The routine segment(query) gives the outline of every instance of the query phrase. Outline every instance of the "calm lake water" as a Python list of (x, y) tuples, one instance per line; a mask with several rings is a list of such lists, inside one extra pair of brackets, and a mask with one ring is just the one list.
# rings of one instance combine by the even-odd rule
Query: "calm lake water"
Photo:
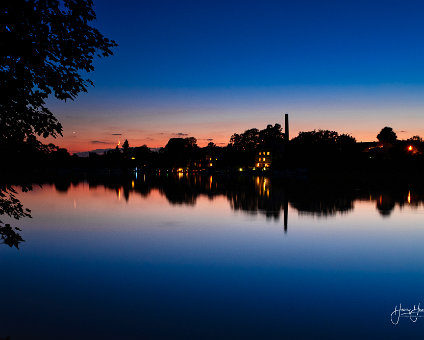
[(403, 317), (393, 326), (390, 316), (396, 305), (411, 308), (420, 302), (424, 307), (424, 216), (423, 195), (408, 189), (396, 191), (358, 188), (324, 188), (307, 184), (279, 183), (271, 178), (245, 176), (241, 178), (206, 176), (180, 176), (139, 176), (122, 180), (64, 181), (39, 187), (18, 196), (25, 207), (32, 210), (32, 219), (13, 220), (1, 219), (21, 228), (22, 241), (17, 249), (0, 244), (1, 281), (0, 338), (21, 339), (119, 339), (170, 338), (355, 339), (396, 338), (424, 334), (424, 317), (415, 323)]

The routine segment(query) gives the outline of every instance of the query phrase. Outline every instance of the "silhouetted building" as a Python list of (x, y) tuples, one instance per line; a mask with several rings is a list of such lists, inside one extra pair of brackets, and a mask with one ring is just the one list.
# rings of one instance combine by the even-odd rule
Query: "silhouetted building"
[(207, 155), (203, 157), (192, 163), (188, 168), (192, 170), (201, 170), (212, 169), (216, 167), (217, 165), (218, 157), (210, 155)]
[(255, 159), (255, 167), (259, 169), (269, 169), (272, 163), (272, 151), (268, 150), (262, 150), (258, 152), (258, 154)]

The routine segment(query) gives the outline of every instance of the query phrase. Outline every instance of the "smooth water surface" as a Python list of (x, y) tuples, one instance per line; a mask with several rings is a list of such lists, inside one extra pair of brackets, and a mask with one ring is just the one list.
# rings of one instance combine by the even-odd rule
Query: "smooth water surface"
[(9, 222), (21, 227), (24, 241), (16, 248), (0, 245), (1, 281), (0, 339), (7, 336), (11, 339), (94, 339), (189, 338), (286, 338), (291, 339), (394, 338), (423, 334), (424, 318), (414, 323), (404, 317), (396, 326), (391, 323), (390, 314), (399, 303), (410, 308), (421, 302), (424, 306), (424, 209), (421, 199), (409, 190), (402, 192), (355, 191), (351, 192), (314, 190), (273, 185), (272, 178), (248, 177), (241, 180), (181, 175), (170, 178), (147, 178), (143, 175), (121, 182), (105, 183), (87, 182), (46, 184), (18, 196), (24, 205), (32, 210), (32, 218)]

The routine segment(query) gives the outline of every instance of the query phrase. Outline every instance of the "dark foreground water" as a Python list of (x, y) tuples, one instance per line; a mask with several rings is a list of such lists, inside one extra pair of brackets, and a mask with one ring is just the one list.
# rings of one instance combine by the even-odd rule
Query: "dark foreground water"
[(17, 248), (0, 245), (1, 280), (0, 339), (107, 339), (179, 338), (344, 339), (369, 339), (420, 336), (424, 333), (424, 317), (415, 322), (403, 317), (396, 326), (391, 323), (391, 314), (400, 303), (407, 309), (424, 302), (424, 209), (422, 195), (411, 190), (326, 189), (304, 185), (275, 184), (272, 179), (257, 177), (232, 178), (190, 177), (181, 174), (175, 177), (134, 178), (104, 183), (100, 181), (46, 184), (18, 196), (24, 205), (32, 210), (33, 218), (9, 222), (22, 228), (23, 241)]

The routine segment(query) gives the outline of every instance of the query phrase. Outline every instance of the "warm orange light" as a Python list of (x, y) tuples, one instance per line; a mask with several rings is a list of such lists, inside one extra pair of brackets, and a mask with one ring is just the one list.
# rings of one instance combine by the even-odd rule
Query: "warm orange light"
[(211, 168), (213, 164), (211, 163), (209, 163), (209, 165)]
[(132, 160), (135, 160), (135, 157), (131, 157)]
[(134, 180), (132, 182), (132, 187), (134, 190), (135, 185)]
[(410, 145), (408, 148), (409, 151), (412, 151), (413, 147)]
[(411, 194), (409, 190), (407, 198), (408, 204), (412, 203), (411, 202)]

